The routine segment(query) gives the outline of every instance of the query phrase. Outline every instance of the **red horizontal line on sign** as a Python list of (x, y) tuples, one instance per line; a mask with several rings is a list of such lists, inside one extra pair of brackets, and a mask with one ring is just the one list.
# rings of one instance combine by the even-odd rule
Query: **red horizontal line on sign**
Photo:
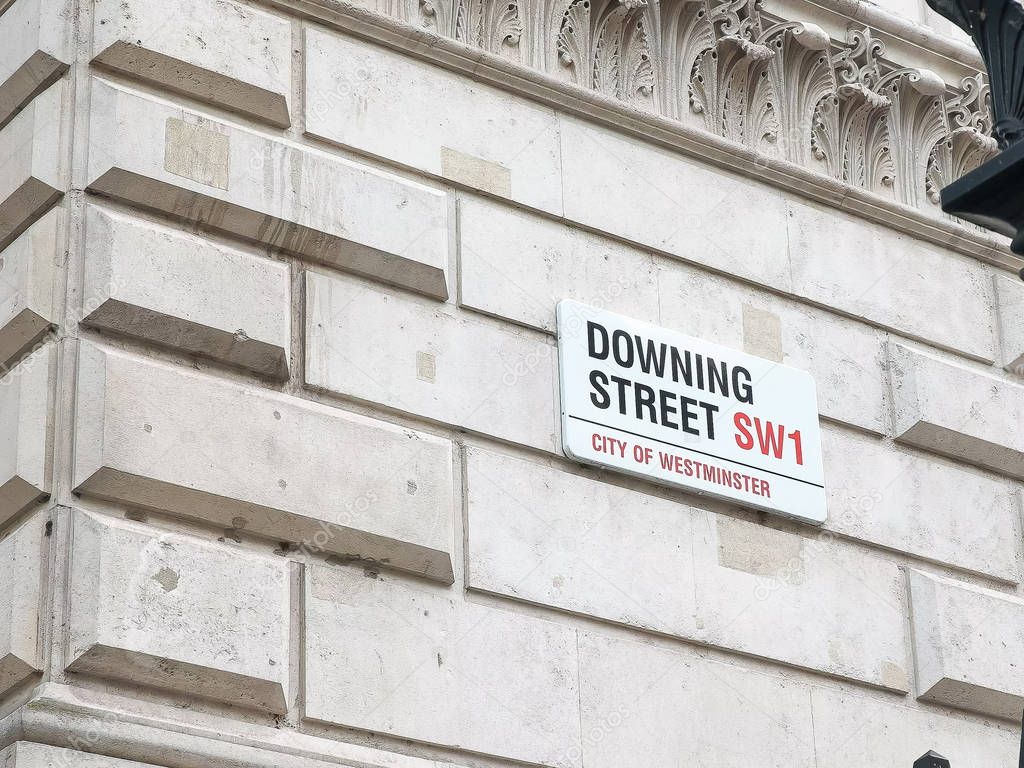
[(824, 485), (745, 463), (663, 440), (610, 425), (568, 414), (568, 418), (604, 428), (609, 429), (676, 448), (703, 456), (713, 458), (757, 471), (769, 474), (824, 489)]

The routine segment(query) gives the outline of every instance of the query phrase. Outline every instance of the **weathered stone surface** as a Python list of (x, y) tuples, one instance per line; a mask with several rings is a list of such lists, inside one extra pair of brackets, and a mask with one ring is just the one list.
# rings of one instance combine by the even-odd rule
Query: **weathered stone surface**
[(307, 569), (305, 650), (306, 656), (305, 713), (310, 719), (559, 768), (580, 765), (580, 734), (578, 667), (575, 631), (554, 623), (463, 602), (460, 590), (451, 591), (369, 576), (358, 570), (315, 566)]
[(42, 594), (42, 576), (45, 559), (43, 535), (45, 516), (35, 515), (0, 541), (0, 613), (0, 696), (41, 668), (39, 645), (39, 628)]
[(1024, 600), (997, 592), (912, 570), (909, 574), (914, 646), (917, 674), (917, 692), (919, 698), (1018, 721), (1024, 704), (1024, 668), (1021, 663), (1021, 651), (1024, 646)]
[[(671, 151), (568, 117), (560, 118), (565, 218), (704, 265), (784, 290), (790, 289), (785, 198), (754, 182), (709, 167)], [(730, 225), (742, 210), (742, 226)]]
[(207, 544), (185, 537), (75, 512), (70, 592), (69, 670), (174, 690), (188, 695), (216, 699), (277, 713), (287, 711), (291, 593), (288, 561)]
[(237, 237), (256, 242), (440, 298), (448, 297), (445, 277), (448, 254), (448, 202), (444, 193), (365, 166), (223, 124), (93, 79), (91, 133), (106, 140), (91, 143), (88, 176), (91, 191)]
[(886, 432), (888, 420), (887, 393), (884, 378), (884, 334), (880, 331), (822, 310), (751, 288), (705, 271), (679, 265), (659, 270), (661, 323), (686, 334), (736, 348), (767, 359), (773, 359), (810, 372), (816, 381), (819, 411), (823, 416), (880, 434)]
[(1021, 499), (1011, 483), (967, 467), (960, 467), (847, 431), (823, 425), (822, 440), (827, 477), (829, 518), (825, 525), (827, 529), (909, 554), (1014, 582), (1020, 581), (1021, 531)]
[(61, 262), (58, 241), (64, 214), (60, 207), (51, 210), (19, 236), (15, 241), (0, 253), (0, 371), (5, 371), (24, 353), (29, 351), (58, 322), (54, 283)]
[[(564, 116), (560, 121), (565, 217), (588, 227), (812, 301), (986, 361), (995, 358), (990, 272), (978, 262), (831, 208), (805, 203), (764, 185), (715, 170), (680, 154)], [(935, 274), (946, 274), (961, 288), (956, 312), (948, 312), (948, 296)]]
[(558, 121), (554, 112), (462, 76), (368, 43), (309, 28), (306, 34), (306, 133), (370, 153), (481, 190), (557, 214), (561, 213), (560, 159)]
[(287, 396), (108, 351), (83, 343), (79, 352), (78, 404), (75, 420), (75, 485), (79, 493), (150, 507), (283, 541), (298, 542), (311, 551), (371, 560), (447, 582), (453, 580), (451, 562), (453, 497), (451, 445), (447, 441)]
[(82, 320), (87, 324), (240, 366), (270, 377), (286, 379), (288, 349), (290, 342), (290, 284), (288, 265), (223, 247), (202, 238), (115, 214), (90, 206), (87, 211), (84, 294), (94, 309)]
[(502, 204), (466, 195), (459, 200), (460, 264), (460, 300), (466, 307), (552, 333), (556, 331), (555, 308), (560, 300), (569, 298), (654, 323), (659, 323), (657, 271), (651, 256), (643, 251), (603, 237)]
[(39, 94), (55, 82), (66, 71), (71, 60), (70, 41), (70, 28), (72, 17), (71, 3), (66, 0), (17, 0), (0, 6), (0, 40), (5, 41), (0, 51), (0, 129)]
[(1000, 356), (997, 362), (1011, 372), (1024, 376), (1024, 305), (1024, 282), (998, 273), (994, 278), (996, 302), (1001, 344)]
[(61, 158), (60, 130), (62, 105), (66, 88), (64, 81), (58, 81), (37, 97), (0, 130), (0, 251), (2, 251), (43, 214), (62, 196), (65, 186)]
[[(556, 350), (546, 339), (504, 328), (455, 312), (450, 305), (439, 306), (349, 280), (307, 273), (306, 382), (311, 386), (358, 399), (379, 403), (402, 411), (550, 451), (558, 450), (555, 380)], [(367, 339), (389, 339), (388, 344), (366, 344)]]
[(883, 368), (883, 332), (860, 323), (747, 286), (742, 283), (682, 264), (657, 267), (649, 254), (605, 238), (476, 197), (460, 199), (461, 301), (465, 306), (551, 332), (555, 330), (554, 308), (561, 298), (570, 298), (621, 313), (811, 371), (818, 383), (819, 406), (823, 415), (876, 433), (886, 432), (888, 413)]
[(897, 566), (829, 540), (805, 538), (699, 510), (481, 449), (467, 450), (469, 583), (471, 587), (740, 651), (902, 691), (908, 690), (903, 579)]
[(580, 677), (584, 765), (588, 768), (616, 768), (641, 762), (646, 768), (676, 768), (680, 766), (713, 766), (717, 768), (746, 768), (751, 765), (778, 768), (815, 768), (815, 761), (809, 687), (781, 678), (747, 671), (729, 664), (712, 662), (691, 651), (661, 649), (640, 643), (609, 638), (587, 632), (580, 636)]
[(114, 71), (150, 82), (159, 87), (199, 99), (277, 126), (286, 127), (290, 124), (287, 101), (290, 90), (291, 60), (291, 26), (288, 20), (231, 0), (181, 0), (169, 5), (158, 0), (97, 0), (94, 11), (94, 62)]
[(50, 344), (39, 349), (0, 379), (0, 445), (0, 525), (49, 494), (52, 458), (52, 395), (56, 370), (56, 348)]
[(922, 709), (863, 695), (816, 686), (811, 694), (818, 768), (874, 768), (878, 766), (909, 766), (930, 748), (950, 759), (953, 768), (981, 766), (1014, 766), (1019, 746), (1019, 730)]
[(18, 741), (0, 752), (0, 763), (7, 768), (68, 768), (72, 766), (76, 768), (146, 768), (145, 764), (105, 756), (23, 741)]
[(1019, 478), (1024, 478), (1024, 387), (967, 368), (890, 341), (889, 348), (894, 430), (897, 440)]
[[(989, 270), (975, 260), (942, 249), (834, 209), (790, 200), (788, 205), (789, 239), (789, 262), (792, 268), (792, 292), (866, 320), (984, 360), (994, 360), (995, 348), (992, 286)], [(956, 311), (950, 311), (948, 285), (957, 285)]]
[(469, 585), (473, 588), (608, 619), (633, 626), (692, 638), (696, 632), (698, 597), (693, 590), (693, 511), (677, 503), (573, 475), (532, 462), (477, 448), (466, 449)]

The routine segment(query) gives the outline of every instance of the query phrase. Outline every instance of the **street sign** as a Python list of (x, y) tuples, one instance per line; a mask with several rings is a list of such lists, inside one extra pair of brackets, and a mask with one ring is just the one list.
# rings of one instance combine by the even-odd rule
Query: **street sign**
[(823, 523), (827, 515), (815, 382), (808, 372), (565, 299), (557, 307), (563, 449), (569, 458), (813, 523)]

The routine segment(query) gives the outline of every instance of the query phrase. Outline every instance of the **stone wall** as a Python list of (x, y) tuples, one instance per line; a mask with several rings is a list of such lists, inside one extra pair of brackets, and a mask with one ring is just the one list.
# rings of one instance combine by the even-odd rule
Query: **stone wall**
[[(515, 767), (907, 768), (927, 748), (947, 754), (955, 768), (1015, 765), (1024, 697), (1022, 485), (1024, 478), (1024, 287), (1004, 241), (941, 215), (928, 191), (983, 157), (984, 85), (965, 46), (870, 5), (691, 3), (582, 7), (483, 2), (352, 5), (336, 0), (82, 0), (0, 0), (0, 746), (8, 768)], [(560, 450), (555, 304), (568, 297), (811, 371), (818, 385), (830, 519), (820, 529), (571, 463)], [(697, 40), (674, 23), (713, 19), (698, 61), (651, 40)], [(722, 121), (706, 122), (710, 59), (745, 50), (716, 84)], [(573, 52), (590, 76), (556, 76), (566, 34), (582, 18)], [(774, 101), (775, 135), (750, 133), (752, 109)], [(818, 107), (832, 93), (856, 127), (856, 141)], [(767, 102), (736, 77), (774, 83)]]

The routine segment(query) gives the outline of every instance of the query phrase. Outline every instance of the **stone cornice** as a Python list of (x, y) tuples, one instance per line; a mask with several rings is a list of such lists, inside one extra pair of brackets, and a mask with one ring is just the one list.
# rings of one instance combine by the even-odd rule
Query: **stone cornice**
[[(901, 69), (889, 71), (867, 51), (854, 57), (855, 48), (837, 49), (833, 41), (827, 41), (832, 70), (845, 65), (847, 74), (857, 67), (855, 78), (897, 90), (896, 98), (880, 97), (862, 82), (838, 83), (844, 94), (835, 105), (838, 114), (826, 116), (827, 127), (815, 115), (807, 119), (808, 142), (790, 141), (786, 151), (801, 155), (805, 165), (708, 130), (706, 126), (662, 115), (601, 91), (580, 86), (486, 50), (342, 0), (265, 0), (268, 4), (343, 31), (388, 46), (494, 86), (738, 173), (1004, 268), (1019, 270), (1022, 261), (1009, 252), (1006, 240), (942, 215), (931, 198), (942, 181), (992, 148), (982, 136), (983, 118), (967, 101), (977, 104), (985, 95), (969, 86), (959, 96), (928, 70)], [(835, 127), (844, 121), (862, 136), (892, 131), (898, 138), (897, 151), (881, 150), (893, 142), (876, 143), (873, 154), (866, 154), (863, 142), (851, 152), (863, 186), (823, 170), (838, 167), (836, 148), (844, 134)], [(812, 26), (789, 24), (768, 36), (774, 45), (814, 52), (822, 39)], [(895, 179), (885, 179), (886, 174), (913, 173), (920, 181), (897, 189)], [(876, 112), (898, 101), (897, 118), (882, 120)], [(814, 95), (806, 85), (796, 90), (806, 108)], [(740, 50), (762, 43), (727, 42), (725, 46)], [(904, 151), (921, 145), (923, 140), (937, 152)], [(796, 122), (790, 132), (802, 136), (803, 124)], [(799, 39), (805, 34), (812, 38), (808, 47)], [(884, 187), (890, 194), (880, 194), (872, 185)], [(951, 118), (959, 127), (947, 131)]]

